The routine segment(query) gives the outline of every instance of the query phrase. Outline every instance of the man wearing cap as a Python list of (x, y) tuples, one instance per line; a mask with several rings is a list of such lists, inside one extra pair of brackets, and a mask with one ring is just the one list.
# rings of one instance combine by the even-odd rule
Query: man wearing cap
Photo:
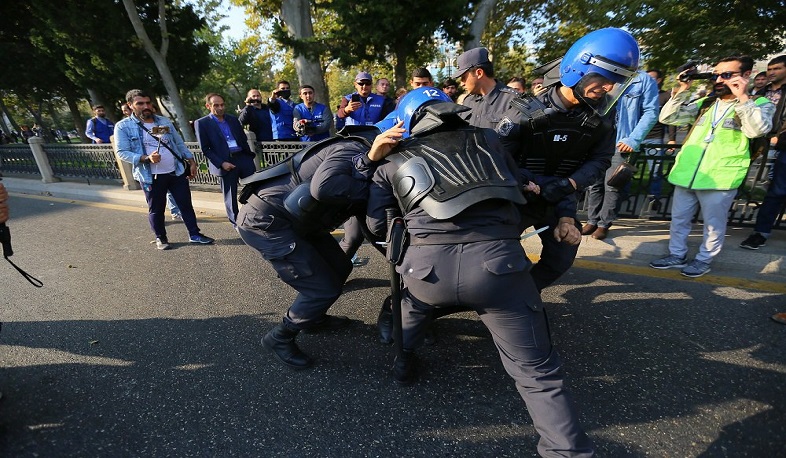
[[(511, 97), (506, 100), (514, 102), (513, 106), (498, 106), (498, 101), (489, 97), (467, 99), (470, 103), (487, 98), (495, 104), (499, 113), (497, 125), (477, 124), (494, 128), (519, 165), (523, 181), (531, 181), (540, 186), (540, 194), (529, 199), (528, 205), (522, 208), (522, 227), (549, 228), (539, 234), (543, 246), (539, 262), (530, 271), (539, 291), (553, 283), (570, 268), (575, 258), (581, 238), (580, 227), (576, 221), (577, 193), (599, 179), (609, 167), (614, 149), (613, 108), (620, 94), (635, 76), (639, 58), (638, 46), (633, 36), (620, 29), (608, 28), (592, 32), (574, 43), (558, 65), (559, 78), (550, 79), (546, 88), (536, 96)], [(471, 94), (492, 87), (483, 69), (490, 66), (485, 48), (477, 48), (460, 55), (458, 62), (463, 84)], [(480, 123), (473, 108), (471, 124)]]
[(345, 125), (373, 125), (381, 120), (395, 108), (394, 104), (381, 95), (372, 92), (372, 76), (367, 72), (360, 71), (355, 78), (355, 84), (356, 92), (343, 97), (337, 113), (338, 120), (344, 120)]
[(468, 50), (458, 57), (458, 69), (451, 77), (455, 79), (459, 79), (467, 94), (462, 103), (472, 109), (461, 116), (475, 127), (494, 129), (500, 136), (507, 150), (511, 152), (515, 146), (506, 144), (506, 138), (518, 116), (518, 111), (510, 107), (510, 102), (518, 95), (516, 91), (495, 80), (493, 65), (489, 58), (487, 48), (480, 47)]

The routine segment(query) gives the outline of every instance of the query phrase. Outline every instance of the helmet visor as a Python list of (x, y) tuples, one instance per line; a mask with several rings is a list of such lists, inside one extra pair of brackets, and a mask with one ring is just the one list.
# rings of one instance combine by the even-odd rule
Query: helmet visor
[(635, 73), (619, 82), (613, 81), (598, 73), (589, 73), (581, 77), (578, 83), (574, 86), (573, 91), (577, 98), (591, 107), (601, 116), (607, 115), (627, 89), (630, 84), (635, 77)]

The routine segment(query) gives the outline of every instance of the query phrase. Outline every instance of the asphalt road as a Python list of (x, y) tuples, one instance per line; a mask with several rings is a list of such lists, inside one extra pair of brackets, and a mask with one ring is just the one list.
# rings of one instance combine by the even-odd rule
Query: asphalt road
[[(537, 438), (523, 403), (500, 362), (488, 332), (473, 314), (452, 315), (437, 321), (438, 343), (421, 351), (426, 369), (418, 385), (401, 389), (390, 380), (391, 348), (377, 344), (374, 324), (379, 304), (387, 293), (386, 266), (369, 245), (360, 249), (370, 262), (355, 271), (332, 312), (358, 320), (351, 328), (330, 334), (300, 335), (298, 342), (318, 363), (313, 369), (299, 372), (284, 368), (258, 344), (261, 336), (277, 322), (295, 295), (252, 250), (244, 245), (224, 218), (200, 218), (203, 231), (219, 240), (215, 246), (190, 246), (182, 222), (167, 223), (172, 251), (155, 250), (142, 208), (74, 204), (15, 196), (11, 198), (14, 261), (44, 282), (44, 288), (33, 288), (4, 262), (1, 268), (0, 318), (4, 322), (0, 339), (0, 456), (154, 457), (158, 456), (361, 457), (534, 457)], [(560, 285), (544, 291), (552, 327), (584, 425), (598, 447), (599, 457), (784, 457), (786, 451), (786, 327), (768, 320), (773, 312), (786, 310), (783, 295), (726, 286), (573, 268)]]

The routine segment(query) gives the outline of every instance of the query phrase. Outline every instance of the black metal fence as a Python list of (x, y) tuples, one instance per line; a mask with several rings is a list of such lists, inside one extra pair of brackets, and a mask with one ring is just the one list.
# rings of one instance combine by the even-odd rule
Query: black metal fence
[[(623, 198), (618, 217), (627, 218), (647, 218), (657, 220), (669, 220), (673, 187), (666, 179), (681, 145), (655, 144), (642, 145), (642, 152), (633, 154), (630, 161), (638, 168)], [(121, 174), (111, 145), (59, 144), (44, 144), (43, 148), (55, 176), (69, 180), (104, 180), (121, 181)], [(738, 191), (738, 195), (729, 211), (729, 221), (731, 225), (752, 227), (766, 190), (768, 172), (774, 158), (761, 157), (752, 163), (747, 178)], [(0, 145), (0, 174), (41, 177), (34, 155), (28, 145)], [(255, 146), (260, 166), (265, 167), (275, 164), (310, 144), (299, 142), (257, 142)], [(185, 143), (199, 164), (198, 173), (192, 182), (201, 189), (218, 191), (219, 179), (208, 172), (207, 160), (199, 148), (198, 143)], [(784, 230), (783, 207), (774, 228)], [(585, 201), (580, 210), (587, 210)]]
[[(59, 178), (68, 181), (91, 181), (96, 180), (116, 181), (123, 180), (111, 144), (59, 144), (47, 143), (42, 145), (46, 157), (54, 175)], [(41, 173), (30, 146), (22, 144), (16, 145), (0, 145), (0, 173), (8, 175), (31, 176), (41, 177)], [(280, 161), (312, 143), (296, 142), (257, 142), (255, 146), (261, 167), (266, 167)], [(190, 142), (185, 144), (199, 165), (197, 175), (192, 182), (204, 189), (218, 191), (219, 179), (209, 173), (206, 158), (200, 149), (198, 143)]]
[[(640, 153), (634, 153), (629, 161), (636, 166), (636, 172), (628, 188), (624, 192), (618, 216), (622, 218), (646, 218), (654, 220), (670, 220), (673, 188), (667, 179), (681, 145), (677, 144), (644, 144)], [(752, 162), (746, 179), (738, 190), (737, 195), (729, 211), (729, 224), (733, 226), (753, 226), (759, 209), (767, 189), (768, 177), (774, 158), (761, 157)], [(786, 229), (786, 224), (783, 223), (784, 208), (782, 208), (774, 228), (779, 229)], [(581, 210), (587, 210), (585, 200)]]
[(32, 175), (40, 177), (40, 173), (32, 151), (27, 145), (20, 144), (18, 145), (4, 145), (0, 146), (0, 173), (7, 174)]
[(111, 145), (107, 145), (45, 144), (44, 148), (54, 175), (63, 178), (78, 178), (106, 180), (121, 180), (121, 175)]

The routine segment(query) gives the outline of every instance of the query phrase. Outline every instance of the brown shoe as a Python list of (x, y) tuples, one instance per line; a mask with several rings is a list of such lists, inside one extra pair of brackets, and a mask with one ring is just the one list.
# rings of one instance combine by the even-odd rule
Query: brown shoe
[(581, 230), (581, 234), (584, 235), (589, 235), (594, 233), (598, 227), (597, 225), (587, 223), (585, 224), (584, 224)]
[(771, 319), (777, 322), (782, 324), (786, 324), (786, 312), (780, 312), (782, 313), (777, 313), (771, 316)]
[(608, 234), (608, 228), (598, 227), (592, 234), (592, 238), (596, 239), (597, 240), (602, 240), (606, 238)]

